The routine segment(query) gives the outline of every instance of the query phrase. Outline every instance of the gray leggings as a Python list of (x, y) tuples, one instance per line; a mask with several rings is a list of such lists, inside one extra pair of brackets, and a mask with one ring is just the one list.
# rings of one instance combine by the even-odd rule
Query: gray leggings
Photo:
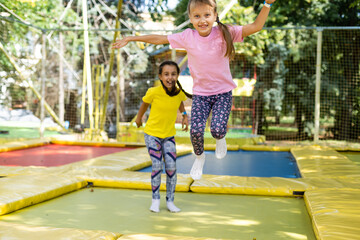
[(174, 136), (166, 138), (159, 138), (146, 134), (144, 134), (145, 141), (152, 163), (151, 183), (152, 189), (152, 199), (160, 199), (160, 193), (159, 193), (161, 181), (161, 176), (163, 164), (162, 159), (164, 156), (165, 165), (166, 177), (166, 201), (174, 201), (174, 194), (177, 181), (176, 164), (176, 147), (175, 140)]

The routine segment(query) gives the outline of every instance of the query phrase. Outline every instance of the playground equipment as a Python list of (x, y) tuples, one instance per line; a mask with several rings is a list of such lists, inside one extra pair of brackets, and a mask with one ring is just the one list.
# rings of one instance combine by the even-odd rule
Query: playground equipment
[[(93, 129), (92, 127), (83, 129), (85, 130), (84, 136), (84, 140), (88, 140), (99, 141), (107, 140), (107, 135), (105, 131), (101, 129), (100, 120), (103, 115), (104, 97), (104, 65), (92, 65), (92, 79), (91, 83), (93, 87), (93, 92), (91, 93), (94, 97), (93, 103), (94, 109), (92, 116), (90, 116), (94, 121)], [(86, 101), (86, 97), (85, 90), (86, 86), (85, 86), (85, 80), (83, 83), (82, 100), (83, 98), (81, 109), (81, 125), (85, 126), (85, 119)], [(90, 109), (90, 105), (89, 106)]]
[[(241, 79), (241, 74), (236, 74), (244, 58), (252, 64), (257, 61), (258, 84), (253, 97), (257, 99), (256, 111), (251, 111), (251, 102), (244, 107), (238, 104), (252, 97), (234, 96), (233, 116), (230, 117), (229, 128), (238, 128), (245, 125), (256, 129), (256, 133), (266, 135), (268, 140), (304, 140), (319, 139), (359, 140), (358, 113), (358, 91), (356, 74), (357, 58), (353, 64), (343, 64), (347, 61), (353, 62), (349, 57), (351, 52), (356, 51), (356, 34), (359, 27), (329, 27), (289, 28), (285, 27), (276, 29), (265, 28), (254, 37), (258, 39), (270, 39), (256, 48), (261, 54), (251, 55), (256, 52), (250, 49), (254, 39), (248, 38), (243, 42), (235, 45), (240, 56), (230, 63), (235, 77)], [(80, 124), (81, 88), (81, 76), (84, 72), (85, 98), (83, 102), (87, 101), (85, 121), (86, 129), (92, 129), (87, 139), (95, 139), (94, 133), (102, 138), (94, 125), (101, 127), (105, 116), (104, 131), (108, 131), (109, 111), (113, 111), (111, 120), (115, 125), (122, 122), (129, 122), (134, 115), (144, 93), (156, 76), (156, 67), (160, 60), (170, 59), (169, 53), (159, 55), (156, 46), (142, 46), (131, 43), (120, 51), (115, 52), (113, 64), (117, 71), (113, 69), (111, 81), (116, 86), (114, 79), (118, 77), (118, 96), (114, 97), (116, 92), (110, 88), (110, 96), (106, 98), (107, 81), (103, 89), (103, 100), (108, 102), (100, 107), (108, 106), (107, 113), (99, 110), (99, 123), (95, 123), (95, 83), (92, 75), (92, 96), (85, 92), (90, 89), (88, 75), (87, 64), (83, 65), (83, 56), (76, 56), (77, 52), (86, 50), (83, 46), (84, 30), (82, 23), (83, 16), (81, 8), (82, 1), (66, 0), (66, 8), (57, 18), (53, 29), (48, 29), (37, 26), (26, 20), (21, 19), (14, 9), (10, 9), (8, 3), (1, 3), (0, 30), (3, 33), (0, 38), (3, 47), (22, 71), (23, 77), (19, 77), (4, 54), (0, 55), (7, 64), (0, 70), (1, 76), (6, 75), (1, 82), (0, 104), (9, 108), (26, 108), (39, 118), (40, 94), (47, 102), (44, 107), (48, 112), (48, 104), (57, 115), (60, 125), (71, 119), (69, 129), (78, 130), (74, 126)], [(136, 29), (132, 22), (124, 23), (125, 16), (121, 21), (123, 29), (110, 29), (115, 23), (116, 13), (99, 0), (88, 5), (88, 19), (92, 19), (88, 31), (92, 50), (91, 57), (92, 64), (105, 64), (106, 75), (109, 69), (110, 49), (112, 34), (121, 30), (122, 35), (147, 34), (170, 34), (181, 28), (143, 29)], [(43, 32), (46, 36), (46, 90), (51, 90), (51, 94), (40, 92), (43, 77), (40, 70), (41, 57), (40, 51)], [(18, 39), (28, 39), (21, 36), (26, 33), (30, 41), (15, 42), (10, 39), (16, 32)], [(108, 23), (100, 12), (104, 7), (110, 16)], [(296, 48), (289, 48), (288, 42), (304, 42)], [(150, 62), (142, 61), (142, 47), (149, 53), (146, 57)], [(177, 51), (176, 60), (182, 67), (188, 58), (180, 59)], [(60, 63), (64, 63), (63, 88), (60, 80), (61, 76)], [(72, 25), (66, 19), (70, 16), (77, 17), (78, 21)], [(65, 114), (61, 112), (61, 106), (68, 104), (69, 100), (74, 104), (70, 107), (66, 106)], [(14, 94), (13, 84), (20, 87), (20, 94)], [(231, 11), (243, 11), (242, 6), (236, 5)], [(256, 112), (256, 122), (246, 121)], [(343, 60), (331, 57), (335, 53), (347, 59)], [(125, 63), (117, 63), (121, 51), (121, 59), (126, 59)], [(34, 83), (26, 91), (29, 79)], [(324, 82), (319, 91), (319, 78)], [(23, 105), (15, 105), (15, 101), (22, 101)], [(61, 51), (61, 42), (67, 45)], [(109, 103), (115, 105), (115, 97), (117, 112)], [(53, 94), (54, 90), (58, 90), (59, 96)], [(348, 46), (345, 50), (336, 46)], [(31, 43), (36, 43), (36, 48), (32, 48)], [(20, 46), (20, 50), (15, 52), (16, 46)], [(322, 65), (326, 70), (318, 71)], [(17, 33), (14, 29), (24, 29)], [(68, 29), (55, 26), (68, 26)], [(321, 60), (320, 55), (325, 59), (321, 62), (316, 60)], [(340, 83), (338, 79), (348, 80)], [(244, 115), (242, 110), (246, 110), (246, 119)], [(114, 117), (115, 111), (117, 115), (116, 123)], [(96, 5), (101, 2), (101, 9)], [(220, 3), (220, 10), (225, 3)], [(349, 100), (343, 102), (343, 97)], [(239, 118), (232, 119), (237, 114)], [(21, 5), (19, 1), (13, 3)], [(65, 38), (61, 41), (61, 34)], [(32, 86), (36, 91), (30, 90)], [(40, 1), (32, 1), (36, 4)], [(350, 41), (350, 45), (344, 43)]]

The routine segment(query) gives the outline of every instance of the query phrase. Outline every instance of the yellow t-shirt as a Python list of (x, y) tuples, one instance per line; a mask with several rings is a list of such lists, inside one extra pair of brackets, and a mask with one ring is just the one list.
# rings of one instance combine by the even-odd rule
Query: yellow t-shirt
[(165, 90), (163, 89), (162, 85), (150, 88), (142, 99), (146, 103), (151, 104), (150, 114), (145, 126), (144, 131), (146, 134), (160, 138), (165, 138), (169, 137), (174, 136), (176, 132), (175, 128), (175, 124), (177, 116), (177, 112), (182, 101), (186, 101), (186, 95), (182, 91), (177, 95), (172, 97), (166, 94)]

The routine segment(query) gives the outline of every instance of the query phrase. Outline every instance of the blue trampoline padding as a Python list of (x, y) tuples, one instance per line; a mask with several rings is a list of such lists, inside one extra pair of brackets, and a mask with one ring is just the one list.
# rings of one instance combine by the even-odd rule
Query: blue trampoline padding
[[(242, 150), (238, 151), (229, 151), (224, 159), (216, 159), (215, 155), (213, 151), (206, 151), (206, 160), (202, 174), (238, 176), (259, 177), (274, 177), (295, 178), (299, 178), (300, 174), (295, 160), (289, 152), (256, 151), (245, 151)], [(190, 171), (195, 158), (194, 154), (189, 154), (184, 156), (178, 157), (177, 162), (177, 172), (180, 173), (188, 174)], [(143, 172), (151, 172), (151, 166), (140, 170)]]

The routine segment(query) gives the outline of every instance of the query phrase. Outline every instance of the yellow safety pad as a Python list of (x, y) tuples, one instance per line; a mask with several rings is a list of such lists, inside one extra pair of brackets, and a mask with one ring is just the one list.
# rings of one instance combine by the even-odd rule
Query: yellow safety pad
[[(238, 151), (240, 149), (239, 145), (233, 144), (228, 144), (227, 142), (227, 150), (230, 151)], [(216, 144), (205, 144), (204, 146), (204, 150), (207, 151), (215, 151), (216, 147)]]
[[(242, 138), (226, 138), (226, 140), (228, 145), (236, 145), (238, 146), (255, 144), (265, 142), (265, 136), (253, 135), (252, 137)], [(182, 144), (191, 145), (191, 141), (189, 136), (175, 136), (176, 142), (177, 143)], [(205, 145), (211, 145), (216, 144), (216, 140), (212, 137), (205, 137)]]
[(0, 215), (4, 214), (47, 200), (81, 188), (87, 185), (86, 181), (74, 177), (51, 174), (35, 174), (31, 175), (21, 175), (17, 176), (0, 178)]
[(37, 166), (22, 167), (4, 166), (0, 166), (0, 176), (8, 176), (23, 175), (37, 173), (42, 174), (45, 170), (46, 172), (46, 167), (35, 167)]
[(349, 147), (345, 150), (349, 151), (360, 152), (360, 144), (356, 144), (359, 146), (357, 147)]
[[(108, 169), (115, 172), (123, 170), (135, 171), (146, 167), (151, 166), (152, 163), (146, 147), (142, 147), (131, 150), (124, 151), (106, 155), (91, 159), (68, 164), (67, 167), (73, 169), (75, 173), (86, 174), (89, 169)], [(179, 156), (193, 152), (191, 146), (177, 145), (176, 147), (178, 156)]]
[(282, 151), (289, 152), (291, 148), (291, 146), (281, 146), (263, 145), (256, 145), (246, 144), (246, 145), (239, 146), (241, 150), (252, 151)]
[(207, 193), (243, 194), (250, 195), (288, 196), (297, 196), (298, 194), (308, 190), (312, 190), (321, 188), (332, 189), (360, 189), (360, 178), (288, 178), (274, 177), (270, 178), (258, 177), (222, 176), (210, 175), (203, 175), (202, 179), (196, 181), (190, 186), (190, 190), (194, 192)]
[(331, 148), (337, 151), (360, 151), (360, 143), (351, 142), (335, 141), (324, 141), (319, 142), (319, 145), (323, 145)]
[(258, 177), (250, 177), (228, 176), (207, 175), (203, 175), (201, 179), (196, 181), (190, 186), (190, 190), (194, 192), (205, 193), (214, 193), (237, 194), (259, 195), (276, 196), (294, 196), (294, 192), (303, 192), (312, 186), (305, 182), (300, 179), (295, 179), (275, 177), (270, 178)]
[(11, 142), (3, 144), (1, 144), (0, 149), (0, 153), (3, 152), (12, 151), (16, 150), (29, 148), (41, 146), (46, 145), (50, 143), (49, 140), (35, 139), (32, 140), (20, 141), (15, 142)]
[(181, 155), (191, 154), (193, 152), (193, 148), (192, 145), (177, 144), (176, 146), (177, 156), (183, 156)]
[(319, 177), (321, 178), (303, 178), (298, 180), (301, 181), (309, 185), (308, 186), (305, 190), (322, 189), (360, 189), (360, 178), (323, 178)]
[[(89, 182), (93, 182), (94, 186), (101, 187), (110, 187), (136, 189), (151, 189), (150, 173), (142, 172), (132, 172), (152, 165), (150, 157), (146, 148), (137, 148), (137, 149), (120, 152), (107, 155), (88, 160), (73, 163), (62, 167), (58, 167), (58, 171), (64, 174), (69, 174), (73, 176), (76, 176)], [(177, 174), (177, 182), (176, 191), (189, 191), (190, 185), (193, 181), (189, 175), (183, 174)], [(177, 145), (177, 156), (191, 153), (192, 149), (191, 146), (181, 145)], [(166, 187), (165, 183), (166, 181), (166, 176), (162, 174), (162, 183), (160, 189), (165, 191)]]
[[(80, 176), (85, 180), (93, 183), (95, 187), (110, 187), (115, 188), (138, 189), (142, 189), (151, 190), (151, 172), (143, 172), (121, 171), (116, 172), (106, 169), (92, 172), (89, 176)], [(177, 182), (175, 191), (182, 192), (188, 192), (190, 188), (190, 185), (193, 181), (191, 177), (187, 174), (177, 174)], [(160, 190), (166, 190), (166, 174), (161, 174), (161, 183)]]
[(206, 240), (216, 240), (213, 238), (201, 238), (193, 237), (179, 236), (163, 234), (126, 234), (117, 239), (122, 240), (149, 240), (147, 239), (156, 240)]
[(81, 173), (82, 169), (86, 171), (90, 168), (103, 169), (111, 169), (115, 171), (128, 170), (137, 170), (151, 165), (151, 161), (148, 153), (146, 148), (136, 148), (138, 149), (124, 151), (106, 155), (87, 160), (77, 162), (66, 165)]
[(104, 231), (96, 231), (76, 229), (66, 228), (39, 227), (27, 225), (17, 224), (4, 222), (0, 222), (0, 233), (1, 239), (22, 240), (46, 240), (44, 239), (59, 240), (69, 239), (78, 240), (100, 240), (98, 239), (107, 240), (115, 240), (119, 238), (122, 234), (108, 232)]
[(360, 190), (329, 190), (324, 189), (320, 190), (306, 191), (304, 198), (309, 213), (312, 218), (313, 228), (317, 239), (326, 240), (359, 239), (360, 233), (360, 206), (359, 202), (360, 196)]
[(295, 147), (291, 149), (291, 152), (295, 158), (297, 162), (298, 167), (301, 174), (303, 178), (312, 177), (360, 177), (360, 167), (358, 166), (346, 157), (337, 152), (331, 148), (327, 147), (319, 146), (307, 146), (303, 147)]

